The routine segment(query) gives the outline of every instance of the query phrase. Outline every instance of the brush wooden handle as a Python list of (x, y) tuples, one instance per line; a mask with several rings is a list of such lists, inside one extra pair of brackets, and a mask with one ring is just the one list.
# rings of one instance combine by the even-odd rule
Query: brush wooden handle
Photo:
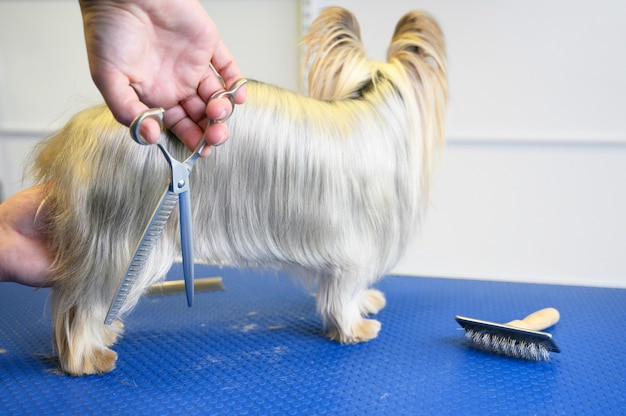
[(560, 318), (559, 312), (554, 308), (547, 308), (540, 310), (533, 313), (521, 320), (516, 320), (506, 323), (506, 325), (528, 330), (540, 331), (552, 326), (558, 322)]

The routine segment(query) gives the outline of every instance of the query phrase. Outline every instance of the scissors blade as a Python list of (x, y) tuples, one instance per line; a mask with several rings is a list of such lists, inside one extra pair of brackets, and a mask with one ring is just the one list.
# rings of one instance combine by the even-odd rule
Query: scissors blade
[(110, 306), (104, 324), (111, 325), (117, 317), (136, 280), (142, 271), (144, 266), (156, 244), (179, 200), (179, 195), (169, 190), (169, 186), (162, 196), (160, 202), (156, 208), (149, 223), (146, 227), (129, 264), (128, 268), (117, 289), (116, 294)]
[(189, 307), (193, 306), (194, 294), (194, 253), (193, 246), (192, 215), (189, 191), (179, 193), (180, 210), (179, 208), (180, 223), (181, 241), (182, 255), (183, 271), (187, 301)]

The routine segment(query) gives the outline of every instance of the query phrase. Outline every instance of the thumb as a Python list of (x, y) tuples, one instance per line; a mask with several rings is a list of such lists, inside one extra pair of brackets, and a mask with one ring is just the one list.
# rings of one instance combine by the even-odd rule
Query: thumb
[[(130, 84), (126, 77), (103, 77), (99, 79), (93, 79), (100, 90), (106, 103), (116, 120), (125, 126), (129, 126), (135, 118), (145, 111), (149, 109), (144, 103), (140, 101), (136, 91)], [(151, 118), (149, 118), (140, 125), (140, 133), (144, 140), (152, 144), (156, 143), (159, 139), (161, 134), (161, 128), (158, 122)]]

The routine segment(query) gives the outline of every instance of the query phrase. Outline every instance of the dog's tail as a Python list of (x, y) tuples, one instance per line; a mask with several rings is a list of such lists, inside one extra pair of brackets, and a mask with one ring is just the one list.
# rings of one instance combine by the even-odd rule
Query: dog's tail
[[(427, 199), (431, 173), (438, 148), (442, 144), (448, 93), (446, 51), (443, 33), (437, 23), (429, 14), (419, 11), (413, 11), (404, 15), (397, 24), (388, 51), (388, 60), (390, 65), (398, 69), (399, 77), (394, 77), (393, 81), (401, 92), (413, 90), (414, 94), (408, 95), (403, 93), (402, 97), (408, 107), (417, 106), (421, 116), (420, 125), (416, 127), (421, 130), (423, 143), (423, 170), (422, 185)], [(388, 77), (397, 71), (386, 71)]]
[(308, 33), (301, 42), (308, 48), (304, 63), (306, 68), (304, 72), (308, 72), (307, 81), (309, 97), (322, 100), (329, 100), (351, 98), (361, 89), (362, 85), (371, 81), (373, 68), (367, 57), (361, 41), (359, 23), (351, 12), (339, 7), (330, 7), (322, 11), (312, 24)]

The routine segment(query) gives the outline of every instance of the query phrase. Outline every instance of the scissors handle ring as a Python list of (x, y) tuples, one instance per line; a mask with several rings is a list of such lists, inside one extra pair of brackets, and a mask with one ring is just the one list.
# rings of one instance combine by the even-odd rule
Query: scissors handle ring
[(226, 121), (232, 114), (234, 110), (235, 106), (235, 96), (240, 87), (247, 83), (247, 78), (241, 78), (234, 83), (228, 90), (223, 91), (219, 91), (215, 93), (210, 97), (209, 101), (216, 99), (225, 98), (229, 100), (232, 107), (232, 111), (225, 116), (221, 118), (211, 120), (212, 123), (218, 123)]
[(143, 122), (146, 118), (152, 118), (156, 120), (159, 124), (162, 131), (164, 128), (164, 123), (163, 119), (165, 110), (162, 108), (154, 108), (146, 111), (138, 115), (132, 122), (130, 126), (131, 137), (138, 143), (144, 145), (149, 145), (150, 143), (141, 135), (140, 131), (140, 127)]

